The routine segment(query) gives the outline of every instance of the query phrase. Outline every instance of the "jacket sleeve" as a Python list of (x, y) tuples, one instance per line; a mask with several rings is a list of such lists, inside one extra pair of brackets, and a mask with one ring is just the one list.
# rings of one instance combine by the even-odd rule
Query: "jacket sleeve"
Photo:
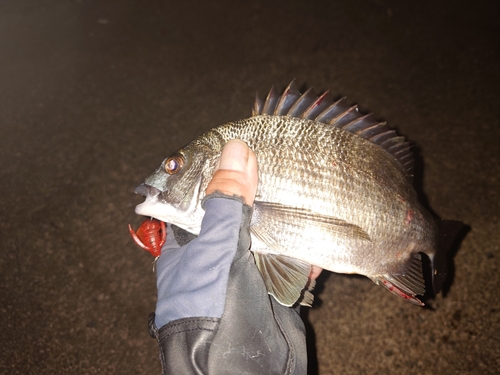
[[(222, 239), (228, 243), (237, 243), (237, 248), (229, 272), (225, 294), (225, 303), (222, 316), (201, 316), (185, 317), (170, 321), (158, 329), (155, 324), (157, 320), (153, 313), (149, 320), (150, 334), (158, 340), (163, 374), (307, 374), (307, 357), (304, 326), (297, 309), (282, 306), (269, 296), (249, 249), (250, 245), (249, 225), (251, 217), (251, 208), (240, 203), (242, 217), (234, 218), (240, 225), (238, 233), (227, 233), (220, 227), (220, 235), (231, 237)], [(214, 201), (205, 205), (206, 211), (204, 220), (211, 220), (212, 210), (219, 212), (233, 198), (215, 194), (206, 198)], [(210, 248), (203, 252), (210, 257)]]

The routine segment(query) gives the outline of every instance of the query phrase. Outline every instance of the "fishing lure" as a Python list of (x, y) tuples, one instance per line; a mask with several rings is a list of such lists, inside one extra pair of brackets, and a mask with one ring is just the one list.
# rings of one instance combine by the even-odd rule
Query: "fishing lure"
[(161, 250), (166, 240), (166, 229), (165, 222), (152, 218), (143, 221), (136, 233), (129, 223), (128, 227), (132, 238), (136, 244), (153, 255), (156, 261), (161, 254)]

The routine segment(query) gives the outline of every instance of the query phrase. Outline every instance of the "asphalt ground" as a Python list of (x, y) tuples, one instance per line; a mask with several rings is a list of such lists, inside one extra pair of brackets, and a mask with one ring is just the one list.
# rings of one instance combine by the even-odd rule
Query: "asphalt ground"
[(249, 116), (256, 90), (265, 95), (273, 83), (282, 90), (294, 77), (302, 89), (313, 85), (319, 93), (330, 88), (336, 98), (344, 95), (415, 143), (417, 166), (415, 183), (425, 205), (440, 217), (463, 221), (468, 227), (452, 252), (451, 277), (444, 293), (429, 301), (426, 309), (407, 304), (363, 277), (324, 273), (320, 278), (315, 305), (304, 315), (309, 329), (311, 374), (500, 374), (500, 297), (499, 293), (500, 231), (500, 102), (500, 5), (494, 1), (470, 2), (462, 1), (424, 2), (382, 0), (316, 1), (177, 1), (3, 0), (0, 4), (0, 348), (0, 374), (133, 374), (160, 373), (156, 342), (147, 335), (147, 316), (155, 307), (155, 280), (149, 255), (132, 243), (126, 224), (138, 226), (141, 220), (134, 212), (134, 206), (143, 200), (132, 189), (168, 155), (202, 132), (218, 124)]

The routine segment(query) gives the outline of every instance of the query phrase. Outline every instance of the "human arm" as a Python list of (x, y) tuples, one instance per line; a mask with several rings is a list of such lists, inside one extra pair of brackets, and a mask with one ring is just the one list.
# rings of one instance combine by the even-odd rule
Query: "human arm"
[[(157, 264), (158, 276), (158, 302), (155, 316), (150, 319), (150, 333), (158, 340), (163, 374), (305, 374), (307, 366), (304, 326), (297, 310), (282, 306), (269, 296), (250, 251), (250, 236), (249, 227), (252, 211), (251, 207), (257, 184), (257, 169), (255, 155), (245, 146), (231, 141), (223, 154), (219, 168), (207, 190), (207, 195), (203, 203), (206, 212), (199, 237), (187, 243), (176, 244), (173, 237), (182, 238), (182, 230), (176, 235), (169, 228), (168, 241)], [(244, 155), (237, 155), (245, 150)]]

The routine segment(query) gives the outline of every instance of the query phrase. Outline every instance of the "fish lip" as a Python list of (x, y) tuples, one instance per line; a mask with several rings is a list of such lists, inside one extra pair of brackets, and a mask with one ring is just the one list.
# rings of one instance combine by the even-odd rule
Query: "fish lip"
[(141, 195), (145, 197), (157, 197), (161, 192), (160, 190), (150, 185), (145, 184), (143, 183), (134, 188), (134, 192)]

